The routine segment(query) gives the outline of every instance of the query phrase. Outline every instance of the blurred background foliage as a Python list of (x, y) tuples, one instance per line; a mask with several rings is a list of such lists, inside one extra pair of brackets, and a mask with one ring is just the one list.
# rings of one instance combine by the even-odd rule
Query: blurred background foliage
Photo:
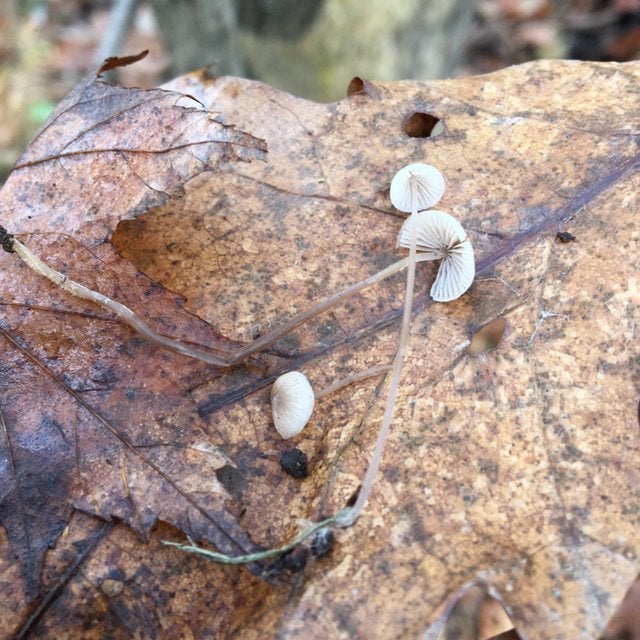
[(258, 79), (295, 94), (321, 102), (343, 98), (350, 79), (356, 75), (369, 79), (429, 79), (483, 73), (532, 59), (561, 57), (594, 60), (628, 61), (640, 57), (640, 0), (403, 0), (397, 3), (386, 0), (0, 0), (0, 182), (23, 148), (60, 99), (93, 64), (107, 56), (149, 49), (151, 54), (140, 63), (120, 71), (117, 81), (147, 87), (194, 69), (210, 65), (213, 75), (232, 74)]

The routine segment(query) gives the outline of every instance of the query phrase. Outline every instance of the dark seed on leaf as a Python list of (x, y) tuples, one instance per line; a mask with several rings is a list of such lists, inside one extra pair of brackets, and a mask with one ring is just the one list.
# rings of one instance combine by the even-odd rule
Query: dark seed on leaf
[(13, 252), (13, 236), (7, 232), (7, 231), (4, 227), (0, 226), (0, 245), (6, 252), (11, 253)]
[(575, 236), (569, 232), (565, 232), (559, 231), (556, 235), (557, 239), (561, 241), (559, 242), (566, 243), (571, 242), (576, 240)]
[(304, 478), (308, 476), (308, 459), (306, 454), (298, 448), (284, 450), (280, 457), (280, 464), (283, 470), (293, 477), (296, 478)]
[(319, 530), (313, 537), (311, 545), (311, 553), (313, 557), (317, 559), (323, 557), (329, 553), (333, 547), (334, 537), (333, 531), (326, 527)]

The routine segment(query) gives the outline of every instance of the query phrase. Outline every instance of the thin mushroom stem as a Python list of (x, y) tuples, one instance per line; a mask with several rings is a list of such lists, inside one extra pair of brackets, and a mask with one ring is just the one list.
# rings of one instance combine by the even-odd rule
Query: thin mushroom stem
[[(413, 224), (412, 229), (406, 281), (405, 298), (402, 321), (397, 352), (393, 360), (391, 381), (382, 424), (379, 431), (374, 449), (358, 495), (352, 507), (342, 512), (335, 521), (336, 526), (346, 528), (354, 524), (368, 501), (379, 469), (394, 413), (404, 358), (408, 343), (412, 309), (417, 251), (416, 252), (417, 236), (417, 225)], [(411, 197), (411, 216), (415, 216), (417, 212), (417, 200), (414, 183), (410, 181)]]
[(164, 336), (154, 331), (134, 312), (124, 305), (98, 292), (92, 290), (68, 278), (45, 263), (14, 237), (11, 248), (29, 267), (37, 273), (44, 276), (61, 288), (75, 296), (95, 303), (114, 314), (148, 341), (186, 356), (198, 359), (213, 365), (223, 367), (228, 366), (227, 362), (214, 354), (192, 347), (178, 340)]
[(410, 264), (410, 256), (398, 261), (365, 279), (346, 288), (328, 297), (307, 310), (293, 317), (272, 331), (260, 337), (250, 344), (241, 348), (229, 358), (229, 364), (233, 365), (273, 343), (289, 332), (323, 312), (338, 304), (363, 289), (387, 278), (402, 270)]
[(363, 289), (385, 279), (407, 267), (411, 258), (404, 258), (363, 280), (336, 293), (305, 311), (293, 317), (279, 327), (226, 357), (189, 345), (179, 340), (157, 333), (128, 307), (106, 296), (70, 279), (45, 263), (16, 238), (5, 232), (2, 236), (5, 250), (13, 252), (30, 268), (74, 296), (94, 302), (104, 309), (114, 314), (148, 341), (168, 350), (223, 368), (234, 366), (273, 343), (290, 331)]
[(215, 562), (233, 565), (253, 563), (272, 558), (283, 554), (293, 549), (306, 539), (324, 527), (334, 524), (339, 517), (346, 512), (342, 511), (322, 521), (313, 524), (289, 542), (280, 547), (245, 555), (231, 556), (212, 551), (199, 546), (195, 542), (189, 538), (189, 544), (161, 540), (162, 545), (175, 547), (183, 551), (196, 554), (201, 555)]
[(374, 376), (380, 375), (391, 370), (391, 365), (375, 365), (366, 369), (356, 372), (338, 380), (328, 385), (316, 393), (315, 394), (315, 399), (317, 400), (334, 393), (339, 390), (347, 386)]

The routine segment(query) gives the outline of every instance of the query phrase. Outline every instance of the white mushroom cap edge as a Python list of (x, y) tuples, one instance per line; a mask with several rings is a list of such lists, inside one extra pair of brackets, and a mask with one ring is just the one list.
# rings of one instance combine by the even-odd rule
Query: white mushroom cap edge
[[(422, 163), (414, 163), (406, 166), (397, 172), (391, 182), (390, 189), (390, 199), (395, 208), (401, 211), (409, 213), (413, 210), (418, 211), (431, 207), (440, 200), (445, 190), (445, 179), (438, 169), (430, 165)], [(415, 204), (413, 198), (415, 194)]]
[(400, 228), (397, 245), (409, 249), (411, 240), (412, 224), (416, 224), (416, 246), (418, 251), (428, 259), (442, 259), (436, 278), (430, 292), (433, 299), (439, 302), (448, 302), (461, 296), (471, 285), (475, 276), (475, 264), (473, 248), (461, 224), (452, 216), (446, 212), (435, 210), (421, 211), (408, 218)]
[(304, 374), (298, 371), (291, 371), (278, 377), (272, 386), (271, 393), (272, 414), (275, 428), (284, 439), (289, 439), (300, 433), (309, 421), (313, 411), (315, 400), (314, 392), (308, 380)]

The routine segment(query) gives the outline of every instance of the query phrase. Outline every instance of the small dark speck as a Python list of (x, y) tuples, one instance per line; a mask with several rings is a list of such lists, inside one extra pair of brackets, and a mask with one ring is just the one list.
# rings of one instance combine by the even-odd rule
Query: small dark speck
[(298, 448), (294, 448), (283, 451), (280, 457), (280, 465), (285, 472), (295, 478), (306, 478), (308, 475), (308, 459), (306, 454)]
[(281, 556), (268, 566), (264, 571), (264, 576), (274, 578), (280, 576), (287, 571), (291, 573), (298, 573), (304, 570), (307, 563), (309, 552), (308, 548), (304, 546), (300, 546)]
[(317, 531), (312, 540), (311, 545), (311, 553), (313, 557), (317, 559), (325, 556), (331, 551), (334, 541), (334, 535), (331, 529), (326, 527)]
[(568, 232), (560, 231), (556, 233), (556, 237), (560, 242), (564, 243), (568, 243), (576, 240), (576, 237), (572, 234)]
[(302, 571), (306, 567), (308, 556), (308, 548), (301, 546), (303, 547), (298, 547), (287, 554), (287, 569), (292, 573), (297, 573)]
[(346, 502), (345, 507), (350, 507), (354, 505), (356, 501), (362, 485), (359, 485), (357, 489), (352, 493)]

